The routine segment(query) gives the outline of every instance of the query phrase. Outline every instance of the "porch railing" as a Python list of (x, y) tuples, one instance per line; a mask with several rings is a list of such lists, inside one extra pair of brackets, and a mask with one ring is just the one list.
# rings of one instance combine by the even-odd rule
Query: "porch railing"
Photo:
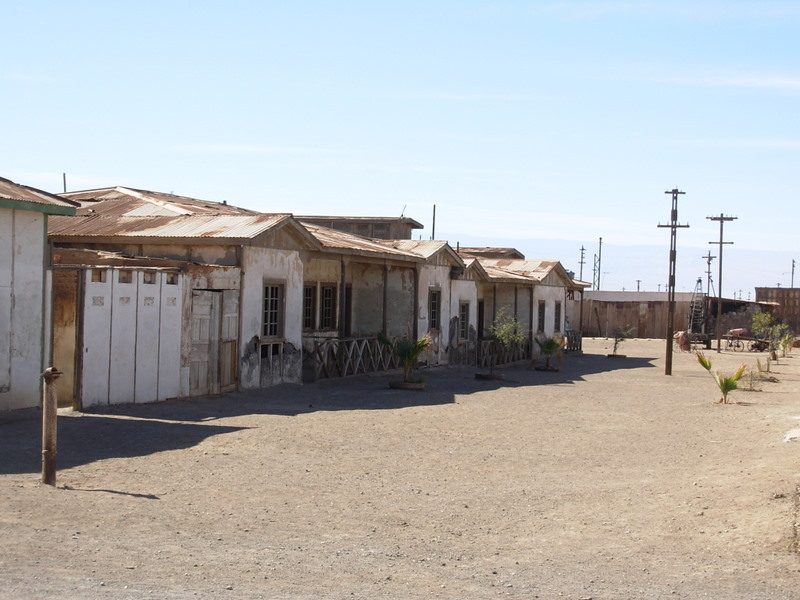
[(376, 337), (337, 339), (315, 340), (312, 356), (314, 380), (342, 377), (358, 374), (364, 374), (394, 369), (400, 366), (399, 362), (385, 345), (380, 343)]
[(582, 352), (582, 331), (571, 331), (566, 333), (566, 344), (564, 350), (567, 352)]
[(478, 361), (478, 367), (490, 369), (493, 366), (502, 365), (529, 359), (531, 357), (529, 344), (527, 340), (519, 344), (514, 344), (507, 348), (501, 345), (495, 339), (481, 339), (479, 344)]

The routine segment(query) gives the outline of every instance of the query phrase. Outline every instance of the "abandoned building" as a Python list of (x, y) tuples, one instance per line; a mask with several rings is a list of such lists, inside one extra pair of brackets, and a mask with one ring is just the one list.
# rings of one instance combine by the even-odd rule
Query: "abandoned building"
[(41, 254), (42, 268), (50, 267), (42, 306), (53, 313), (53, 328), (40, 335), (39, 357), (47, 356), (65, 374), (57, 381), (60, 404), (76, 408), (128, 402), (148, 402), (258, 388), (396, 368), (398, 362), (378, 340), (378, 333), (392, 337), (430, 335), (434, 343), (423, 359), (428, 366), (478, 365), (488, 349), (490, 327), (502, 311), (516, 317), (528, 340), (509, 360), (530, 357), (533, 336), (567, 332), (565, 302), (584, 286), (572, 280), (558, 261), (529, 261), (514, 249), (475, 248), (455, 250), (445, 241), (411, 240), (412, 231), (423, 226), (407, 217), (306, 217), (261, 213), (226, 204), (126, 187), (110, 187), (63, 194), (47, 225), (50, 255)]
[(45, 368), (47, 343), (50, 332), (50, 291), (46, 232), (49, 217), (53, 215), (70, 215), (75, 213), (75, 205), (69, 201), (43, 191), (0, 178), (0, 410), (34, 407), (39, 406), (41, 399), (41, 374)]

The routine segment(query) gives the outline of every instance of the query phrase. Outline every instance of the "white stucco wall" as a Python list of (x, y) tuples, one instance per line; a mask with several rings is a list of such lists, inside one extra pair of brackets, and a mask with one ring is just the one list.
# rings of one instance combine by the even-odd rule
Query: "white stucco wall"
[[(266, 341), (262, 337), (264, 289), (266, 283), (284, 285), (283, 341), (287, 346), (286, 371), (271, 378), (272, 383), (289, 382), (299, 383), (301, 379), (302, 317), (303, 265), (298, 251), (251, 247), (247, 247), (243, 249), (242, 266), (243, 270), (242, 285), (240, 351), (240, 367), (239, 384), (244, 389), (261, 388), (261, 372), (260, 343)], [(297, 360), (290, 359), (289, 354), (297, 353)]]
[[(565, 287), (546, 285), (537, 285), (534, 289), (534, 330), (543, 330), (545, 335), (552, 336), (556, 331), (564, 333), (564, 319), (566, 314)], [(539, 301), (545, 301), (545, 318), (544, 327), (540, 327), (538, 320), (538, 305)], [(561, 302), (561, 315), (558, 329), (556, 329), (555, 322), (555, 307), (557, 302)]]
[[(429, 331), (434, 343), (425, 355), (429, 365), (448, 365), (448, 349), (450, 321), (452, 314), (450, 265), (442, 265), (424, 264), (420, 270), (419, 296), (418, 305), (419, 331), (420, 336)], [(440, 290), (440, 330), (430, 330), (429, 299), (430, 290)]]
[(33, 407), (40, 405), (40, 375), (43, 369), (44, 327), (44, 297), (46, 216), (38, 212), (0, 208), (0, 410)]

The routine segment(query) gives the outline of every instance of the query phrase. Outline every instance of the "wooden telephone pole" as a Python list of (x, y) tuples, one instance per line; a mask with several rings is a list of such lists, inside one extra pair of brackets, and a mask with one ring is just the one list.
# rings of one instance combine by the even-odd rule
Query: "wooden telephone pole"
[(719, 244), (719, 269), (717, 285), (718, 286), (717, 307), (717, 312), (715, 326), (715, 334), (717, 341), (717, 353), (721, 353), (721, 329), (722, 307), (722, 277), (723, 255), (723, 245), (730, 244), (734, 242), (723, 242), (723, 227), (725, 222), (735, 220), (739, 217), (731, 216), (725, 216), (721, 213), (718, 217), (707, 217), (708, 220), (720, 222), (720, 236), (718, 242), (709, 241), (709, 244)]
[(671, 229), (670, 242), (669, 267), (668, 294), (668, 313), (666, 337), (666, 350), (665, 375), (672, 375), (673, 342), (675, 305), (675, 278), (676, 256), (676, 232), (678, 228), (689, 228), (688, 224), (682, 225), (678, 224), (678, 213), (677, 206), (678, 196), (686, 193), (674, 188), (674, 189), (663, 192), (672, 196), (671, 218), (670, 223), (665, 225), (659, 224), (658, 227), (666, 227)]

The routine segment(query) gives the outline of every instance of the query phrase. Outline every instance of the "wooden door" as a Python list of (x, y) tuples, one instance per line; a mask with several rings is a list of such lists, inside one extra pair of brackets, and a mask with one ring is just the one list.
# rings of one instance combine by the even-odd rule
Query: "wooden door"
[(221, 392), (233, 391), (237, 388), (238, 340), (239, 306), (239, 290), (223, 290), (222, 295), (222, 304), (220, 346), (220, 370), (219, 383)]
[(56, 269), (53, 273), (53, 326), (52, 333), (53, 339), (51, 364), (63, 373), (56, 381), (56, 387), (59, 407), (71, 407), (77, 410), (81, 408), (78, 404), (76, 392), (76, 352), (78, 336), (78, 309), (79, 287), (79, 271)]
[(214, 394), (219, 393), (219, 342), (221, 310), (221, 293), (207, 290), (193, 290), (192, 296), (191, 341), (190, 370), (190, 395), (195, 396)]

